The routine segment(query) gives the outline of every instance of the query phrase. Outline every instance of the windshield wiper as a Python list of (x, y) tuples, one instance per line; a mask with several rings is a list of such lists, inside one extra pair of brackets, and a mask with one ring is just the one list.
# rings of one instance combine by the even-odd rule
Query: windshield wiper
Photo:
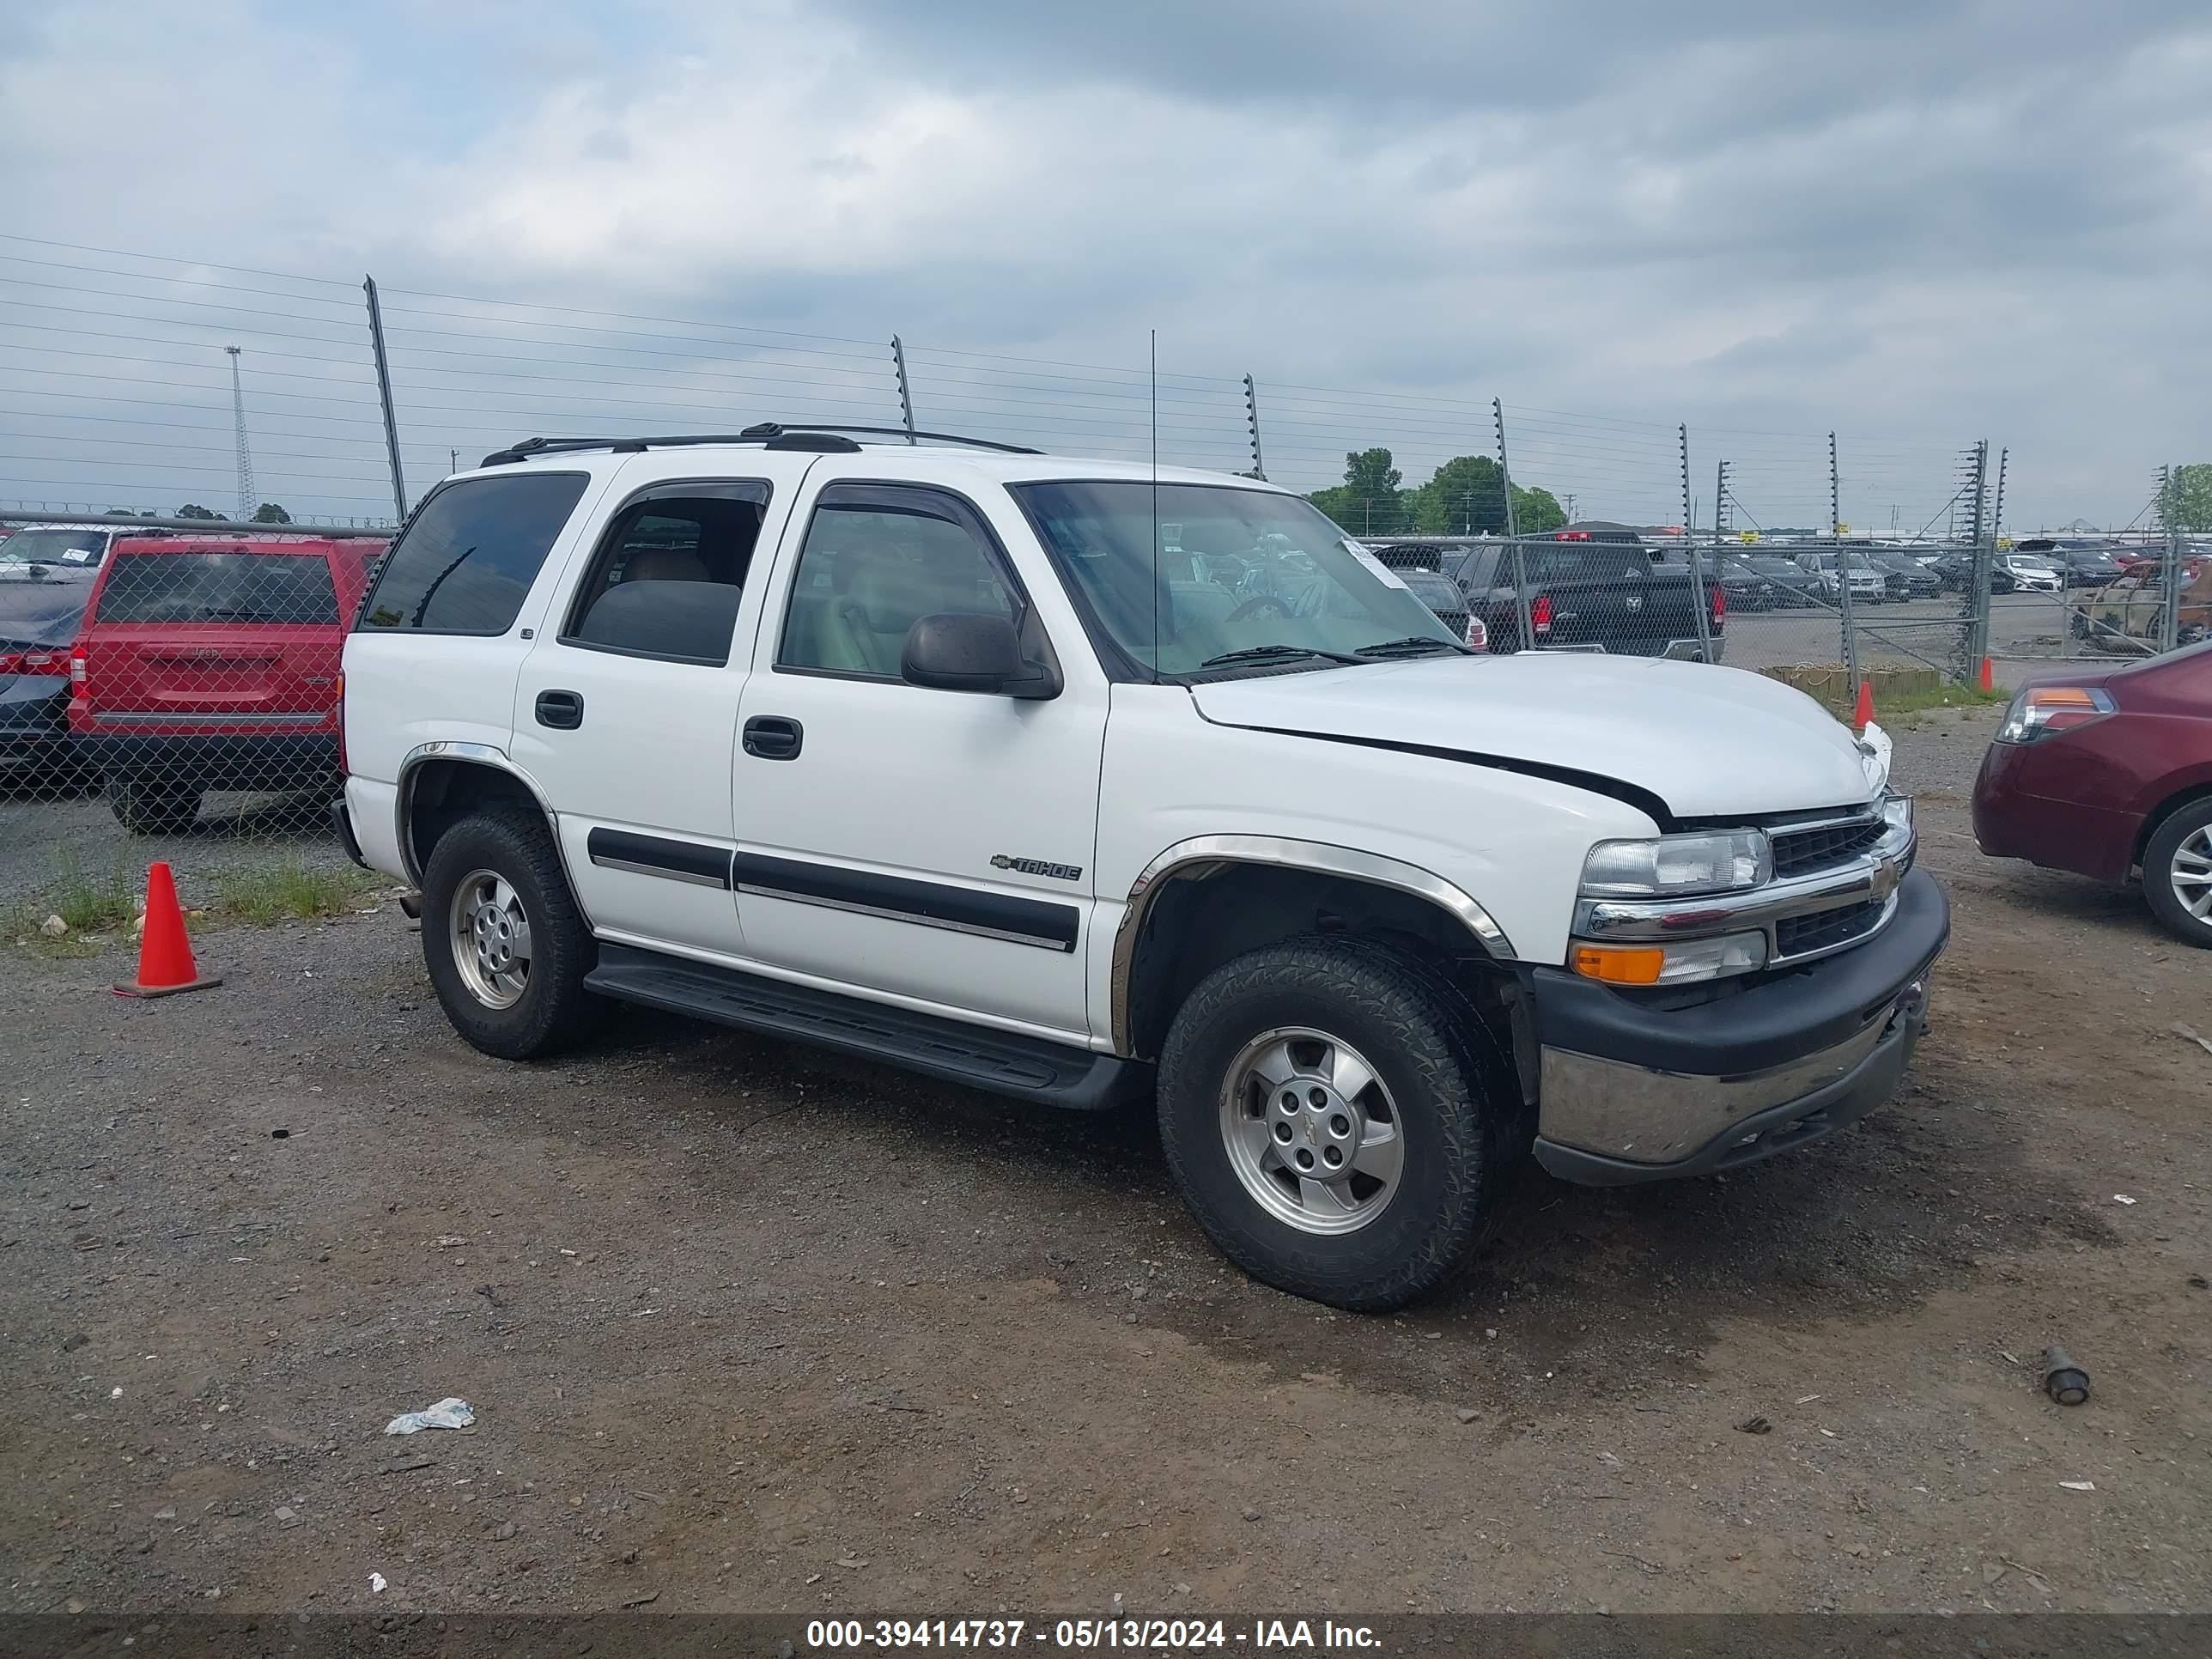
[(1430, 635), (1410, 635), (1359, 647), (1357, 652), (1363, 657), (1410, 656), (1442, 649), (1462, 654), (1473, 654), (1470, 648), (1459, 643)]
[(1317, 657), (1344, 664), (1356, 664), (1362, 660), (1359, 657), (1328, 650), (1285, 643), (1275, 643), (1253, 647), (1222, 653), (1204, 660), (1198, 665), (1202, 669), (1234, 665), (1238, 663), (1298, 657)]

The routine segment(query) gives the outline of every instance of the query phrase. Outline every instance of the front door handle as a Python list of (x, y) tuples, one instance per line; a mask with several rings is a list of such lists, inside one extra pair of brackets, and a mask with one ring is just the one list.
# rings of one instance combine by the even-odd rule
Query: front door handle
[(742, 729), (742, 745), (746, 754), (766, 760), (793, 760), (799, 755), (803, 742), (803, 727), (798, 720), (779, 716), (757, 716), (746, 720)]
[(535, 703), (535, 717), (539, 725), (556, 729), (575, 729), (580, 726), (584, 714), (584, 699), (579, 692), (563, 690), (547, 690), (538, 693)]

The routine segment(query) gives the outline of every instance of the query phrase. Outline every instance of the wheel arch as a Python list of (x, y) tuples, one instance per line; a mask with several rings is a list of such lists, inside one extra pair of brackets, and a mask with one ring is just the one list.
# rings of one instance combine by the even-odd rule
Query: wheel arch
[(1427, 869), (1381, 854), (1328, 843), (1225, 834), (1194, 838), (1167, 849), (1146, 867), (1132, 886), (1113, 945), (1110, 981), (1111, 1037), (1115, 1053), (1127, 1059), (1157, 1054), (1180, 994), (1224, 961), (1279, 939), (1338, 925), (1376, 933), (1407, 936), (1442, 955), (1502, 966), (1514, 957), (1510, 942), (1487, 910), (1465, 890)]
[(2172, 815), (2212, 796), (2212, 776), (2197, 778), (2171, 791), (2142, 816), (2130, 854), (2130, 865), (2141, 865), (2151, 839)]
[[(420, 744), (403, 757), (396, 790), (395, 815), (400, 858), (410, 882), (419, 890), (431, 851), (440, 836), (461, 818), (487, 805), (505, 801), (524, 805), (541, 815), (562, 861), (564, 878), (568, 875), (553, 806), (536, 781), (502, 751), (489, 744), (444, 739)], [(572, 896), (576, 893), (575, 883), (568, 879)]]

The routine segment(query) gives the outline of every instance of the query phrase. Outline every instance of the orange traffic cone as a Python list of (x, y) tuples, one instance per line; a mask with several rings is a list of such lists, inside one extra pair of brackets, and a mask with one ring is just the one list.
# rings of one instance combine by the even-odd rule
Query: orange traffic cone
[(150, 864), (137, 980), (112, 988), (118, 994), (142, 998), (154, 998), (219, 985), (221, 976), (200, 974), (193, 955), (170, 867), (165, 860)]
[(1985, 654), (1980, 660), (1978, 685), (1980, 691), (1985, 694), (1990, 693), (1994, 690), (1992, 665), (1990, 658)]
[(1863, 678), (1860, 683), (1853, 722), (1855, 728), (1861, 730), (1873, 721), (1875, 716), (1874, 702), (1870, 681)]

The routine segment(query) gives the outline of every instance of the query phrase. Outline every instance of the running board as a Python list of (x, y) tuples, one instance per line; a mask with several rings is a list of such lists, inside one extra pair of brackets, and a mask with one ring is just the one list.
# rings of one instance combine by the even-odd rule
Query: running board
[(606, 997), (850, 1054), (1003, 1096), (1068, 1109), (1106, 1109), (1139, 1097), (1150, 1087), (1149, 1069), (1113, 1056), (900, 1009), (636, 948), (601, 943), (599, 965), (585, 976), (585, 988)]

